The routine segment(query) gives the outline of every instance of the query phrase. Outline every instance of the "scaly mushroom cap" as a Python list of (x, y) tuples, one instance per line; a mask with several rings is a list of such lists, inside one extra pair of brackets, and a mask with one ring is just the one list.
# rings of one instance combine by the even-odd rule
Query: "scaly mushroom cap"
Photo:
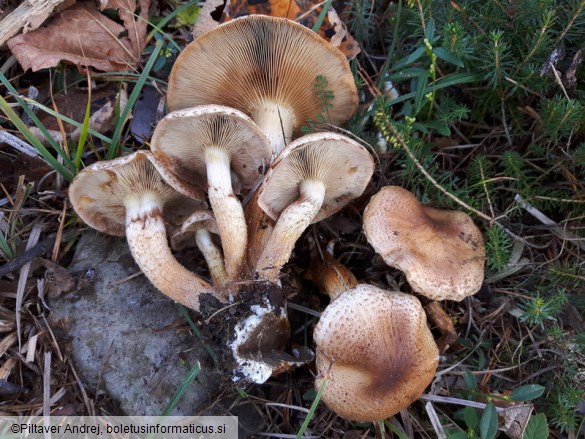
[(301, 183), (308, 180), (322, 181), (325, 187), (325, 196), (321, 207), (311, 223), (319, 222), (340, 210), (350, 201), (363, 193), (373, 174), (374, 162), (369, 152), (356, 142), (343, 135), (329, 132), (323, 132), (306, 135), (289, 144), (272, 164), (263, 183), (258, 201), (259, 205), (273, 220), (277, 220), (283, 210), (299, 199)]
[(364, 228), (368, 240), (376, 252), (380, 254), (388, 265), (403, 271), (413, 290), (433, 300), (460, 300), (480, 290), (484, 277), (484, 267), (485, 251), (481, 232), (468, 215), (463, 212), (440, 210), (421, 205), (411, 192), (396, 186), (386, 186), (374, 195), (364, 212)]
[(370, 285), (361, 284), (339, 296), (324, 310), (314, 332), (314, 340), (317, 346), (316, 355), (317, 376), (315, 386), (318, 390), (326, 377), (325, 389), (322, 398), (329, 408), (344, 418), (355, 421), (378, 421), (392, 416), (409, 405), (420, 396), (434, 377), (438, 363), (439, 352), (426, 322), (426, 316), (420, 302), (414, 296), (397, 292), (389, 292)]
[[(198, 189), (173, 180), (173, 178), (153, 154), (146, 151), (139, 151), (133, 154), (113, 160), (96, 162), (78, 174), (69, 189), (69, 197), (74, 209), (83, 221), (93, 228), (103, 233), (115, 236), (125, 236), (126, 218), (126, 208), (123, 200), (132, 193), (152, 193), (161, 198), (167, 207), (164, 211), (165, 220), (178, 225), (193, 211), (205, 207), (205, 195)], [(161, 170), (165, 173), (164, 177), (171, 179), (173, 186), (180, 188), (181, 193), (170, 186), (160, 172)]]
[(282, 132), (278, 119), (284, 121), (285, 140), (277, 140), (279, 150), (290, 138), (289, 128), (296, 131), (310, 120), (315, 121), (323, 111), (324, 103), (318, 93), (316, 82), (319, 76), (327, 80), (326, 88), (335, 94), (326, 114), (332, 124), (340, 124), (348, 120), (355, 113), (358, 103), (357, 89), (346, 58), (339, 50), (305, 27), (287, 19), (256, 15), (251, 15), (230, 21), (202, 35), (185, 48), (178, 58), (170, 74), (167, 98), (169, 109), (173, 111), (193, 106), (214, 103), (239, 109), (249, 115), (266, 133), (265, 124), (272, 127), (267, 134), (271, 141)]
[(205, 105), (172, 112), (166, 115), (157, 125), (151, 143), (151, 149), (155, 152), (162, 152), (169, 160), (168, 166), (180, 180), (206, 186), (207, 176), (205, 149), (212, 147), (219, 148), (226, 152), (230, 159), (231, 171), (238, 177), (237, 184), (241, 184), (244, 188), (251, 188), (260, 176), (259, 169), (268, 165), (272, 152), (272, 147), (262, 132), (249, 117), (240, 111), (218, 105)]

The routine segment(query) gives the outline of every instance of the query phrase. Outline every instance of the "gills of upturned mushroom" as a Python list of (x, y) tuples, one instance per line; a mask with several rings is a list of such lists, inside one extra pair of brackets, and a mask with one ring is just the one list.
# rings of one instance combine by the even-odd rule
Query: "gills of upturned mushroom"
[(182, 195), (166, 183), (157, 169), (160, 165), (154, 166), (155, 157), (147, 152), (138, 152), (115, 160), (98, 162), (86, 168), (77, 175), (69, 189), (70, 200), (75, 211), (90, 226), (104, 233), (119, 236), (126, 236), (133, 257), (147, 278), (163, 293), (174, 300), (192, 309), (199, 311), (201, 295), (208, 294), (222, 302), (226, 301), (210, 284), (181, 265), (170, 252), (166, 235), (165, 212), (167, 216), (200, 206), (202, 202), (195, 203), (193, 199)]

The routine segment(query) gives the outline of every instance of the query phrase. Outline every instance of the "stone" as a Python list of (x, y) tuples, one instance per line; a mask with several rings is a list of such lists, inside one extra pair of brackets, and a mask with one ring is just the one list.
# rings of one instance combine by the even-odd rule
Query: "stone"
[(191, 369), (199, 363), (202, 370), (180, 400), (171, 415), (194, 415), (205, 409), (217, 395), (222, 377), (206, 349), (205, 342), (190, 332), (177, 305), (153, 287), (143, 275), (132, 276), (140, 271), (133, 259), (124, 239), (107, 236), (90, 230), (83, 234), (78, 243), (72, 264), (68, 269), (72, 272), (85, 272), (89, 269), (95, 269), (95, 279), (82, 289), (50, 299), (51, 324), (58, 331), (64, 329), (68, 340), (74, 365), (88, 389), (102, 389), (119, 402), (121, 409), (128, 415), (153, 416), (160, 415), (182, 384)]

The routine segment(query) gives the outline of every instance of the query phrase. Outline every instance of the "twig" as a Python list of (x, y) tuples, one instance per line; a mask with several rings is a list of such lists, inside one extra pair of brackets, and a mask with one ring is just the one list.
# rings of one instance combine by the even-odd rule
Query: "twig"
[(585, 238), (580, 237), (566, 230), (539, 210), (527, 202), (520, 194), (516, 194), (513, 199), (525, 210), (544, 225), (551, 226), (551, 231), (556, 235), (565, 241), (571, 242), (578, 246), (581, 250), (585, 250)]
[(386, 127), (391, 131), (393, 135), (415, 165), (420, 171), (431, 183), (434, 186), (440, 191), (455, 202), (480, 217), (491, 223), (495, 222), (496, 219), (472, 207), (448, 191), (439, 184), (426, 170), (412, 152), (408, 146), (401, 133), (396, 130), (390, 123), (386, 123)]
[(30, 157), (36, 158), (44, 161), (47, 163), (41, 155), (37, 151), (35, 148), (7, 131), (0, 131), (0, 143), (5, 143), (9, 145), (18, 151)]
[[(426, 401), (444, 403), (448, 403), (471, 407), (480, 409), (484, 410), (487, 404), (457, 398), (440, 396), (436, 395), (424, 394), (419, 399)], [(505, 408), (499, 407), (496, 406), (496, 411), (501, 412), (505, 410)]]
[(442, 439), (446, 439), (446, 435), (434, 407), (429, 400), (425, 405), (425, 409), (437, 436), (437, 438)]
[[(0, 278), (10, 273), (19, 269), (32, 260), (41, 256), (49, 251), (55, 243), (56, 235), (52, 234), (44, 240), (29, 249), (26, 250), (25, 253), (15, 258), (0, 268)], [(67, 240), (76, 236), (80, 232), (76, 230), (72, 230), (64, 233), (62, 239)]]
[[(31, 262), (29, 261), (22, 266), (18, 280), (16, 302), (16, 313), (17, 333), (19, 352), (22, 348), (21, 329), (21, 308), (23, 303), (28, 275), (30, 270)], [(38, 242), (42, 229), (41, 223), (35, 223), (29, 236), (26, 248), (27, 251), (36, 246)]]

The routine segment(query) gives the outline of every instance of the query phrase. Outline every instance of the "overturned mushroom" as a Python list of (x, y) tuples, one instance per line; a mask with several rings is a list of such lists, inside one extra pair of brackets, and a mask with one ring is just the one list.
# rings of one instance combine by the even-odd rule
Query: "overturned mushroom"
[(168, 158), (172, 171), (183, 180), (191, 182), (206, 181), (210, 203), (213, 210), (219, 231), (224, 252), (226, 270), (229, 280), (235, 280), (240, 276), (245, 259), (247, 236), (246, 223), (242, 206), (233, 193), (231, 173), (237, 175), (239, 181), (244, 188), (250, 188), (260, 177), (258, 169), (270, 159), (271, 147), (265, 136), (246, 115), (235, 109), (214, 105), (207, 105), (172, 112), (160, 121), (155, 130), (151, 144), (152, 150), (163, 152)]
[[(174, 300), (199, 312), (201, 296), (207, 294), (221, 301), (226, 301), (211, 285), (181, 265), (171, 253), (167, 241), (164, 215), (170, 216), (197, 208), (193, 199), (203, 199), (203, 194), (191, 188), (184, 186), (165, 170), (155, 156), (147, 152), (138, 152), (115, 160), (98, 162), (86, 168), (76, 176), (69, 189), (69, 196), (74, 210), (87, 224), (101, 232), (116, 236), (126, 236), (132, 254), (138, 265), (149, 280), (163, 293)], [(186, 197), (178, 192), (163, 180), (159, 171), (165, 172), (165, 178), (173, 180), (173, 186), (181, 186), (182, 192), (191, 194), (193, 198)]]
[(463, 212), (440, 210), (421, 205), (411, 192), (396, 186), (386, 186), (374, 195), (364, 211), (364, 229), (368, 240), (376, 252), (380, 254), (387, 264), (404, 272), (409, 283), (414, 291), (434, 300), (460, 300), (479, 291), (483, 281), (485, 252), (482, 235), (469, 216)]
[[(214, 103), (236, 108), (249, 115), (267, 136), (274, 147), (274, 158), (291, 139), (293, 134), (310, 121), (316, 121), (326, 108), (326, 115), (330, 123), (339, 124), (348, 120), (356, 112), (358, 101), (356, 86), (346, 58), (339, 50), (302, 25), (286, 19), (257, 15), (251, 15), (230, 21), (202, 35), (194, 41), (179, 55), (170, 75), (167, 101), (171, 111), (198, 105)], [(327, 88), (334, 93), (333, 100), (325, 103), (316, 86), (317, 78), (323, 78)]]
[(426, 316), (418, 299), (411, 295), (385, 291), (373, 286), (361, 284), (342, 294), (324, 310), (314, 332), (314, 340), (316, 344), (316, 364), (318, 375), (314, 384), (317, 389), (324, 385), (322, 399), (329, 408), (344, 418), (355, 421), (378, 421), (392, 416), (409, 405), (420, 396), (433, 379), (438, 363), (438, 350), (426, 322)]
[(190, 235), (195, 235), (195, 241), (198, 248), (206, 261), (209, 270), (213, 285), (220, 290), (226, 286), (228, 279), (225, 267), (222, 251), (215, 243), (212, 237), (212, 233), (220, 234), (212, 212), (207, 210), (199, 210), (194, 212), (185, 220), (181, 226), (180, 231), (175, 234), (175, 237)]
[(265, 178), (258, 201), (260, 206), (272, 219), (277, 221), (256, 266), (256, 270), (259, 275), (273, 282), (277, 282), (280, 269), (289, 258), (296, 241), (309, 224), (319, 221), (337, 212), (353, 199), (361, 195), (373, 174), (373, 161), (369, 152), (360, 145), (347, 137), (334, 133), (325, 132), (307, 135), (296, 140), (287, 146), (272, 165)]

